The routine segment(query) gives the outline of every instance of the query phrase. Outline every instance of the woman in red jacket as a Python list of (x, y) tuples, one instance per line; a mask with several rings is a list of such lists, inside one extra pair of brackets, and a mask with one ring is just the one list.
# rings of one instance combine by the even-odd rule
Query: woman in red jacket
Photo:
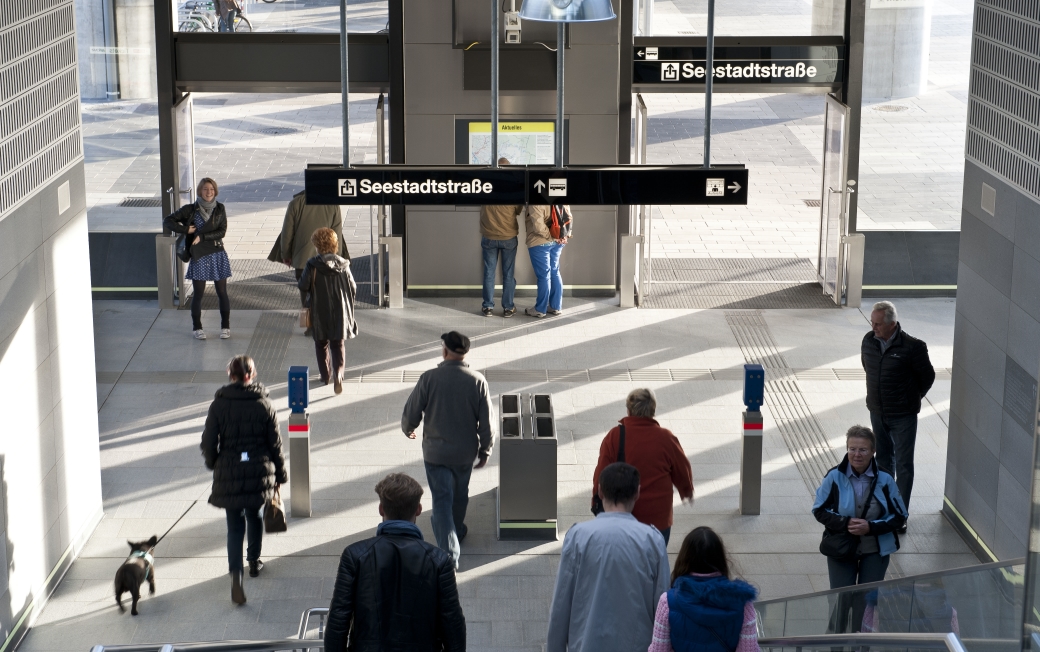
[[(654, 392), (647, 388), (633, 390), (626, 399), (627, 417), (621, 420), (619, 426), (610, 430), (601, 444), (599, 457), (593, 480), (593, 496), (598, 495), (598, 481), (601, 471), (612, 462), (623, 461), (636, 467), (640, 474), (640, 494), (632, 515), (642, 523), (655, 526), (662, 533), (667, 545), (673, 520), (672, 503), (672, 486), (674, 485), (683, 501), (692, 503), (694, 492), (691, 466), (678, 440), (672, 432), (660, 426), (654, 418), (657, 404)], [(625, 431), (624, 457), (619, 457), (621, 428)]]

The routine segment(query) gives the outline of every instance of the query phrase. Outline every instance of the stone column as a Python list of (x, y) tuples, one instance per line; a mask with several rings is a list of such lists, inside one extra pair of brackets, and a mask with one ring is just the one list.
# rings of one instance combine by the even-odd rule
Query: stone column
[[(865, 101), (893, 99), (917, 96), (926, 92), (931, 20), (931, 0), (852, 0), (866, 3), (866, 14), (864, 48), (864, 76), (863, 97)], [(844, 27), (844, 0), (813, 0), (812, 34), (842, 34)]]
[(115, 8), (117, 32), (117, 44), (120, 49), (118, 60), (120, 99), (156, 98), (157, 94), (156, 88), (154, 8), (153, 0), (115, 0)]
[(115, 47), (115, 34), (114, 17), (112, 11), (112, 0), (75, 0), (75, 13), (77, 44), (77, 55), (79, 66), (80, 94), (83, 99), (105, 99), (109, 97), (108, 91), (118, 92), (118, 73), (116, 69), (116, 55), (97, 52), (96, 48)]

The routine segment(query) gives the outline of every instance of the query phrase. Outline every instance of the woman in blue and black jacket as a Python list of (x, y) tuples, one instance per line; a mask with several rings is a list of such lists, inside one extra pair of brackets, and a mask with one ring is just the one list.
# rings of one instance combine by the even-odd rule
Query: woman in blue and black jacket
[(879, 468), (875, 460), (876, 440), (873, 432), (868, 428), (854, 425), (846, 434), (847, 454), (839, 465), (829, 470), (817, 492), (812, 512), (816, 519), (827, 528), (827, 535), (848, 538), (847, 555), (833, 556), (834, 548), (821, 544), (821, 552), (829, 553), (827, 560), (831, 589), (883, 580), (889, 564), (889, 555), (899, 549), (897, 530), (905, 523), (907, 512), (894, 480), (890, 473)]

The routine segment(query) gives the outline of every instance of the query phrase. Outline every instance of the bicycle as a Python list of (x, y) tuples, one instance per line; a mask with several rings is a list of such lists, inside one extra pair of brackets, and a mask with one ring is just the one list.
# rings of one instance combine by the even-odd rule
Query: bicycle
[(233, 29), (227, 31), (224, 19), (218, 16), (212, 0), (195, 0), (191, 2), (186, 2), (180, 7), (179, 16), (179, 32), (197, 32), (201, 31), (218, 32), (228, 31), (239, 32), (252, 32), (252, 27), (251, 23), (241, 10), (231, 10)]

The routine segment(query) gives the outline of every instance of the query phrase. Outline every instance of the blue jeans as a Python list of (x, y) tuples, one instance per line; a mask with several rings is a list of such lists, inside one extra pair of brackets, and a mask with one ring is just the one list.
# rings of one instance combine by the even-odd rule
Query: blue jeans
[(494, 308), (494, 297), (496, 270), (500, 257), (502, 264), (502, 307), (508, 311), (514, 308), (514, 296), (516, 284), (514, 273), (515, 263), (518, 241), (516, 237), (508, 240), (494, 240), (482, 237), (481, 242), (484, 270), (482, 297), (482, 308)]
[(547, 244), (529, 247), (528, 251), (537, 280), (537, 295), (535, 310), (540, 313), (546, 313), (549, 309), (562, 310), (562, 277), (560, 273), (560, 256), (565, 245), (556, 242)]
[(244, 538), (248, 538), (247, 555), (247, 561), (255, 561), (259, 559), (261, 551), (263, 530), (263, 521), (258, 509), (226, 509), (227, 529), (227, 546), (229, 569), (232, 573), (243, 570), (242, 550)]
[(464, 523), (469, 500), (468, 493), (469, 483), (473, 468), (472, 464), (458, 465), (440, 465), (425, 463), (426, 473), (432, 496), (433, 512), (431, 519), (437, 545), (451, 554), (457, 569), (461, 551), (458, 532), (462, 532), (465, 537), (466, 527)]
[(885, 416), (879, 413), (871, 412), (871, 424), (877, 441), (876, 448), (876, 461), (878, 466), (894, 476), (898, 490), (909, 513), (914, 474), (914, 458), (918, 419), (916, 414), (896, 416)]

